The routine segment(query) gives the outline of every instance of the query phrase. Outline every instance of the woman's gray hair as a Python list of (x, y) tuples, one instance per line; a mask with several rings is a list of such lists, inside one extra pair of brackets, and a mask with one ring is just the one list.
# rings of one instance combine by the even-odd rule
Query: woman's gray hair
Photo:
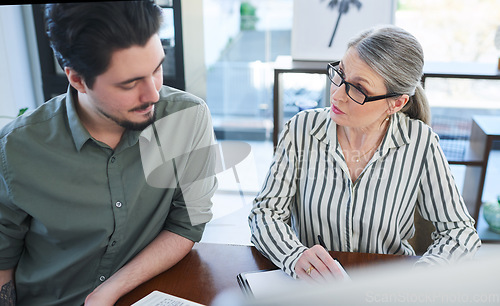
[(361, 33), (348, 43), (348, 48), (352, 48), (356, 50), (360, 58), (366, 63), (385, 80), (386, 88), (389, 93), (396, 93), (407, 94), (411, 97), (401, 112), (406, 114), (411, 118), (420, 120), (430, 125), (430, 109), (423, 89), (421, 83), (421, 79), (423, 72), (424, 59), (422, 47), (415, 37), (401, 28), (389, 25), (387, 26), (372, 28)]

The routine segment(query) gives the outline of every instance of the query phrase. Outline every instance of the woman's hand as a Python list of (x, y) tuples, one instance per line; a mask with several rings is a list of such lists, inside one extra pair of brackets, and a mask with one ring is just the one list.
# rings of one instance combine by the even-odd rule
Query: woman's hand
[(299, 258), (295, 267), (295, 271), (300, 279), (310, 280), (320, 282), (330, 281), (339, 278), (343, 278), (343, 274), (333, 259), (325, 248), (319, 245), (315, 245), (304, 252)]

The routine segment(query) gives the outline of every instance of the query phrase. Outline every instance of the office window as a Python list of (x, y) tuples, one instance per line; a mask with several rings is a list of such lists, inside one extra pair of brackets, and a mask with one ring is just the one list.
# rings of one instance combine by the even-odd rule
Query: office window
[[(469, 72), (474, 71), (487, 74), (497, 72), (500, 52), (495, 45), (495, 35), (500, 27), (500, 2), (495, 0), (479, 0), (475, 1), (461, 0), (399, 0), (396, 16), (396, 24), (406, 29), (418, 38), (423, 47), (426, 63), (430, 64), (439, 63), (444, 72), (455, 71)], [(425, 89), (431, 106), (433, 127), (441, 138), (441, 145), (450, 158), (459, 159), (463, 154), (469, 135), (473, 115), (500, 115), (500, 80), (465, 78), (428, 78), (425, 82)]]
[[(496, 48), (494, 43), (496, 31), (500, 31), (500, 2), (496, 0), (479, 0), (475, 1), (461, 0), (399, 0), (398, 9), (396, 15), (396, 24), (406, 29), (418, 38), (424, 49), (425, 59), (427, 63), (440, 62), (449, 63), (449, 69), (474, 69), (480, 67), (490, 71), (495, 71), (500, 57), (500, 50)], [(452, 109), (463, 108), (474, 109), (474, 112), (483, 113), (487, 112), (498, 113), (500, 106), (500, 82), (488, 80), (459, 79), (429, 79), (426, 83), (426, 91), (429, 97), (431, 105), (435, 110), (436, 115), (440, 115), (443, 108)]]
[(272, 131), (272, 103), (273, 63), (278, 55), (290, 55), (290, 42), (293, 0), (249, 1), (227, 1), (204, 0), (205, 58), (207, 69), (207, 95), (206, 99), (212, 113), (217, 136), (221, 139), (270, 140)]
[[(293, 0), (269, 0), (227, 1), (204, 0), (205, 46), (205, 57), (207, 68), (207, 101), (213, 114), (216, 131), (220, 138), (268, 140), (272, 129), (272, 107), (273, 63), (278, 55), (290, 55)], [(404, 28), (417, 37), (423, 46), (426, 62), (446, 62), (457, 65), (480, 63), (496, 67), (500, 52), (494, 45), (495, 32), (500, 25), (500, 2), (496, 0), (398, 0), (395, 15), (395, 24)], [(426, 89), (435, 119), (447, 116), (444, 120), (452, 119), (470, 121), (473, 114), (500, 114), (500, 81), (460, 79), (435, 79), (426, 80)], [(283, 105), (286, 119), (299, 110), (295, 102), (302, 100), (314, 100), (321, 106), (326, 104), (324, 90), (326, 84), (322, 76), (290, 75), (284, 81)]]
[(396, 15), (396, 24), (404, 28), (417, 37), (423, 46), (427, 61), (444, 62), (473, 62), (496, 63), (500, 52), (494, 45), (495, 32), (500, 25), (500, 2), (496, 0), (399, 0)]

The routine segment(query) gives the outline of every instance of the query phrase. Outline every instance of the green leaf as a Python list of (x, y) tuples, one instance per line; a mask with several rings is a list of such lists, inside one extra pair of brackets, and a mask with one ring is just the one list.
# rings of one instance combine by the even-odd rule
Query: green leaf
[(24, 107), (26, 108), (21, 108), (19, 111), (18, 116), (17, 114), (18, 117), (24, 114), (28, 109), (28, 107)]

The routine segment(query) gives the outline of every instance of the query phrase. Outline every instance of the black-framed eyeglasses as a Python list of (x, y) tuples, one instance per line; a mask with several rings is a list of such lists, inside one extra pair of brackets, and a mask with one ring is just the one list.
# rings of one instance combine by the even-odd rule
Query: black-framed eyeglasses
[(340, 61), (328, 63), (327, 70), (328, 76), (330, 80), (335, 86), (339, 87), (343, 84), (345, 84), (345, 90), (347, 95), (355, 102), (361, 105), (365, 104), (365, 103), (383, 99), (393, 97), (399, 96), (402, 94), (394, 93), (390, 93), (383, 95), (372, 96), (368, 96), (360, 89), (356, 86), (351, 83), (346, 82), (344, 78), (338, 70), (338, 68)]

